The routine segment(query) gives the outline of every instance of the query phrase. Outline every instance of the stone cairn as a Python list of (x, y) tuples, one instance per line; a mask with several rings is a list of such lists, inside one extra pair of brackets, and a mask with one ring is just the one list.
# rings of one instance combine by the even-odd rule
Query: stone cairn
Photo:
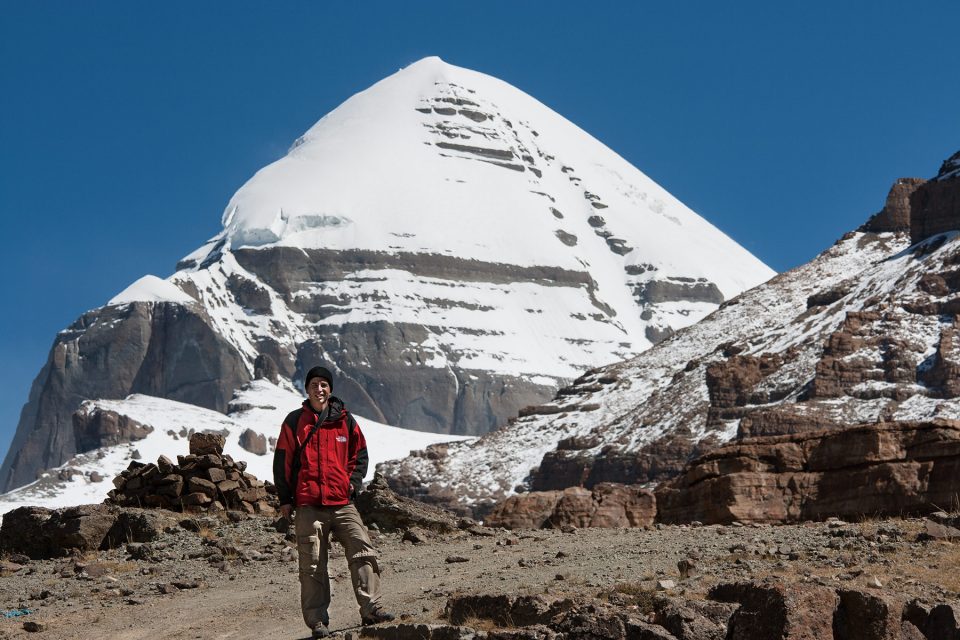
[(246, 472), (246, 462), (233, 460), (231, 456), (223, 454), (225, 436), (215, 433), (193, 433), (189, 441), (189, 455), (178, 456), (178, 465), (162, 454), (156, 464), (134, 461), (113, 480), (115, 488), (108, 493), (107, 503), (130, 507), (152, 507), (192, 513), (213, 512), (226, 510), (274, 515), (278, 504), (274, 486)]

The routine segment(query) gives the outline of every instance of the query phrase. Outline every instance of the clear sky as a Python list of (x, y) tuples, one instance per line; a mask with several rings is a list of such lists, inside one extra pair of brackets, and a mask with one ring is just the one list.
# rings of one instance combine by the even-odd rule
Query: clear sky
[(499, 77), (537, 98), (608, 145), (777, 271), (808, 261), (881, 207), (891, 181), (900, 176), (930, 177), (960, 145), (960, 85), (956, 63), (960, 4), (956, 0), (811, 2), (467, 2), (53, 2), (0, 0), (0, 216), (3, 313), (0, 318), (0, 454), (6, 451), (33, 379), (44, 363), (56, 333), (146, 273), (167, 277), (178, 260), (217, 232), (228, 197), (262, 166), (282, 156), (295, 138), (350, 95), (428, 54)]

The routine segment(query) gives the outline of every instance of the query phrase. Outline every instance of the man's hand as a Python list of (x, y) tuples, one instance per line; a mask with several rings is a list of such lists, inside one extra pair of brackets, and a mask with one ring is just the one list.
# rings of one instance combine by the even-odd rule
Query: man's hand
[(280, 513), (282, 517), (289, 521), (293, 520), (292, 519), (293, 506), (289, 504), (285, 504), (280, 506)]

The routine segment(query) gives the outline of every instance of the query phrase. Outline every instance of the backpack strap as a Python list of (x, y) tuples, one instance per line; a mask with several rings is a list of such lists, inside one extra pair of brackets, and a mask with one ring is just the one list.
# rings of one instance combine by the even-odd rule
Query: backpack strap
[[(317, 416), (317, 420), (302, 443), (298, 444), (294, 452), (291, 462), (291, 475), (292, 493), (295, 499), (299, 473), (301, 469), (301, 453), (319, 428), (323, 420), (323, 416)], [(296, 418), (292, 423), (292, 427), (295, 436), (299, 421), (302, 415), (303, 408), (291, 412), (287, 419)]]

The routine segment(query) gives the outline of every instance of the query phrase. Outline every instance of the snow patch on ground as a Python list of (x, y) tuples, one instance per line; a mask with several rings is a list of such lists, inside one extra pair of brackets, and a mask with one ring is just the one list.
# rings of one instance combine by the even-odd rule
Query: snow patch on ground
[[(111, 481), (134, 459), (154, 463), (163, 454), (176, 463), (177, 455), (189, 454), (188, 438), (179, 435), (190, 430), (222, 432), (226, 437), (224, 453), (248, 463), (247, 471), (259, 478), (272, 481), (272, 451), (262, 456), (245, 451), (239, 444), (240, 435), (248, 428), (268, 438), (276, 437), (287, 414), (300, 406), (304, 398), (286, 385), (275, 385), (263, 379), (253, 381), (234, 398), (232, 404), (250, 408), (227, 415), (176, 401), (138, 394), (132, 395), (123, 400), (97, 400), (84, 403), (86, 410), (102, 409), (117, 412), (154, 429), (145, 439), (80, 454), (35, 482), (0, 496), (0, 513), (26, 505), (54, 508), (102, 502), (113, 485)], [(472, 440), (461, 436), (443, 435), (392, 427), (355, 415), (367, 442), (370, 464), (365, 482), (372, 478), (376, 465), (391, 459), (402, 458), (433, 443)], [(68, 469), (76, 470), (71, 480), (60, 480), (59, 471)], [(103, 477), (102, 482), (94, 482), (89, 478), (94, 471)]]

